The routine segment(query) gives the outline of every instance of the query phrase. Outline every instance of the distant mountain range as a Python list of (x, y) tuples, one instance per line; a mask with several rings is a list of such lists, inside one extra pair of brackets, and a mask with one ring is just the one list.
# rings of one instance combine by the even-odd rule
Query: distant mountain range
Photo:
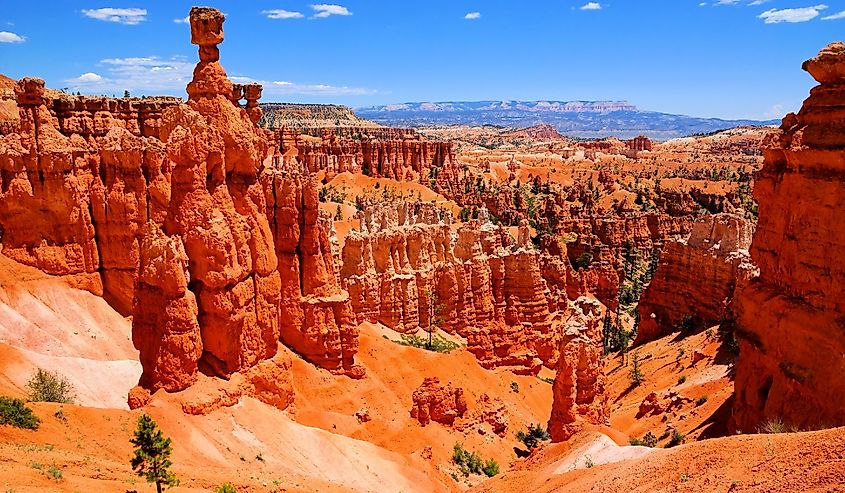
[(641, 110), (626, 101), (478, 101), (474, 102), (421, 102), (359, 108), (354, 111), (359, 117), (368, 119), (384, 125), (407, 127), (434, 125), (491, 125), (515, 128), (531, 127), (540, 124), (549, 124), (565, 135), (584, 138), (598, 138), (612, 136), (623, 138), (645, 135), (653, 139), (662, 140), (696, 134), (702, 134), (739, 126), (759, 126), (777, 124), (778, 120), (761, 121), (755, 120), (727, 120), (712, 118), (701, 118)]

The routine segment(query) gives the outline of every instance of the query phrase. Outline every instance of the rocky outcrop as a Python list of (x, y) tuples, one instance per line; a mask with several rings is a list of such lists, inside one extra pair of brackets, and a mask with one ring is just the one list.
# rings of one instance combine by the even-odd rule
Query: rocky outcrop
[(498, 397), (491, 398), (486, 394), (481, 394), (478, 399), (475, 406), (462, 418), (457, 420), (454, 427), (459, 431), (466, 431), (472, 429), (477, 429), (481, 434), (485, 433), (485, 429), (483, 425), (488, 425), (493, 433), (501, 437), (505, 436), (508, 428), (509, 421), (504, 402)]
[(419, 388), (414, 391), (412, 396), (413, 404), (410, 414), (412, 418), (418, 420), (422, 426), (426, 426), (432, 421), (451, 426), (457, 418), (463, 417), (467, 410), (467, 405), (462, 388), (453, 388), (451, 384), (441, 385), (437, 377), (425, 378)]
[(643, 293), (638, 306), (640, 321), (634, 345), (640, 344), (654, 340), (682, 328), (688, 330), (705, 328), (718, 323), (725, 317), (737, 283), (748, 279), (755, 273), (748, 254), (754, 225), (738, 217), (726, 214), (704, 216), (693, 225), (689, 238), (682, 241), (671, 241), (664, 246), (655, 275)]
[[(55, 116), (40, 79), (23, 79), (16, 84), (16, 102), (20, 116), (19, 132), (0, 137), (0, 229), (4, 254), (20, 262), (66, 278), (104, 297), (124, 314), (133, 314), (133, 338), (144, 370), (139, 384), (147, 391), (186, 389), (196, 381), (198, 372), (234, 380), (237, 372), (251, 383), (235, 386), (254, 394), (270, 393), (251, 371), (276, 355), (279, 339), (308, 360), (337, 373), (363, 377), (363, 369), (353, 364), (358, 337), (347, 293), (341, 289), (332, 254), (331, 222), (319, 215), (316, 184), (307, 178), (265, 166), (270, 150), (266, 132), (258, 128), (260, 85), (233, 86), (219, 62), (223, 15), (210, 7), (191, 10), (192, 41), (199, 46), (199, 59), (185, 104), (164, 104), (151, 124), (128, 125), (122, 113), (96, 109), (92, 117), (79, 108)], [(145, 391), (137, 390), (130, 400), (142, 406)], [(120, 108), (126, 105), (106, 99), (101, 108)], [(238, 106), (240, 97), (246, 98), (246, 108)], [(76, 99), (81, 106), (94, 100)], [(238, 394), (233, 387), (223, 393)]]
[(515, 243), (504, 228), (493, 226), (482, 213), (478, 221), (462, 224), (454, 234), (447, 220), (442, 222), (431, 204), (391, 204), (386, 209), (397, 213), (387, 214), (369, 210), (362, 213), (360, 230), (350, 232), (345, 241), (341, 275), (359, 322), (379, 322), (399, 332), (414, 333), (419, 329), (429, 330), (432, 320), (439, 319), (438, 327), (466, 338), (468, 347), (484, 367), (509, 366), (520, 372), (536, 372), (543, 363), (553, 367), (557, 360), (557, 337), (552, 325), (545, 283), (540, 271), (539, 254), (528, 242), (527, 227), (521, 242)]
[(740, 357), (736, 371), (733, 423), (738, 430), (752, 431), (762, 422), (775, 419), (800, 428), (845, 425), (845, 338), (842, 327), (845, 290), (845, 247), (842, 242), (842, 218), (845, 199), (845, 43), (833, 43), (802, 65), (819, 83), (811, 92), (799, 113), (786, 115), (780, 128), (768, 136), (764, 142), (765, 165), (755, 178), (754, 196), (759, 205), (759, 220), (751, 249), (751, 255), (761, 274), (735, 295), (736, 333), (740, 338)]
[(609, 418), (609, 406), (602, 360), (603, 354), (600, 305), (597, 301), (586, 298), (580, 298), (573, 303), (563, 328), (557, 372), (553, 386), (553, 402), (548, 428), (552, 440), (556, 442), (565, 441), (583, 428), (584, 423), (605, 424)]
[(451, 142), (430, 141), (415, 133), (399, 133), (395, 138), (392, 134), (402, 129), (376, 130), (365, 130), (347, 137), (342, 137), (337, 134), (349, 134), (349, 129), (322, 129), (319, 138), (301, 137), (295, 132), (284, 129), (278, 131), (277, 138), (281, 152), (289, 162), (285, 165), (310, 174), (322, 172), (330, 179), (338, 173), (349, 172), (404, 181), (418, 181), (427, 185), (433, 174), (431, 170), (451, 166), (454, 160)]

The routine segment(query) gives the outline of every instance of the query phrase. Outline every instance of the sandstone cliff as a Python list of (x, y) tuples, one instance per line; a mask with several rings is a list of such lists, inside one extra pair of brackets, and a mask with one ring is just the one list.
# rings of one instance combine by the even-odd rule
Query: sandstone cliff
[(725, 316), (737, 282), (752, 277), (754, 269), (748, 258), (753, 226), (741, 218), (725, 214), (704, 216), (693, 225), (689, 238), (684, 241), (671, 241), (664, 246), (654, 278), (643, 293), (638, 306), (640, 322), (634, 344), (638, 345), (666, 335), (687, 325), (686, 329), (701, 329), (720, 322)]
[[(363, 369), (354, 364), (358, 337), (346, 292), (341, 289), (331, 253), (330, 222), (318, 213), (316, 184), (305, 177), (264, 166), (271, 150), (267, 133), (258, 128), (260, 85), (233, 86), (220, 64), (218, 45), (223, 39), (223, 15), (212, 8), (194, 8), (191, 13), (192, 43), (199, 45), (199, 61), (188, 89), (187, 105), (168, 100), (139, 103), (80, 98), (49, 102), (41, 79), (23, 79), (16, 85), (16, 101), (20, 117), (19, 132), (0, 137), (0, 227), (4, 255), (52, 274), (69, 277), (80, 286), (103, 295), (120, 311), (133, 314), (133, 339), (144, 368), (140, 383), (146, 389), (184, 390), (197, 379), (198, 372), (229, 378), (233, 373), (254, 368), (276, 355), (279, 340), (313, 362), (334, 372), (363, 377)], [(276, 356), (273, 373), (285, 373), (290, 366)], [(250, 389), (260, 393), (262, 377), (252, 372)], [(143, 405), (143, 393), (134, 393), (133, 404)], [(146, 116), (134, 112), (147, 107)]]
[(454, 233), (448, 221), (441, 221), (432, 204), (397, 204), (389, 203), (376, 210), (370, 209), (360, 214), (361, 226), (346, 237), (341, 275), (359, 322), (380, 322), (397, 331), (410, 333), (429, 328), (435, 310), (442, 329), (466, 337), (469, 349), (485, 367), (507, 366), (521, 372), (536, 372), (542, 363), (554, 368), (557, 361), (558, 339), (553, 329), (546, 284), (540, 272), (539, 253), (529, 243), (526, 223), (516, 244), (504, 228), (493, 226), (482, 212), (478, 221), (462, 224)]
[(779, 130), (772, 133), (764, 142), (765, 165), (756, 178), (754, 195), (759, 204), (759, 221), (751, 249), (752, 258), (760, 269), (760, 276), (739, 292), (736, 298), (737, 334), (741, 339), (741, 351), (736, 377), (736, 396), (733, 419), (737, 430), (752, 431), (762, 422), (778, 418), (788, 425), (811, 428), (845, 424), (845, 339), (842, 328), (842, 300), (845, 295), (845, 247), (842, 242), (841, 219), (845, 202), (845, 74), (845, 43), (833, 43), (802, 65), (819, 83), (811, 92), (799, 113), (786, 115)]

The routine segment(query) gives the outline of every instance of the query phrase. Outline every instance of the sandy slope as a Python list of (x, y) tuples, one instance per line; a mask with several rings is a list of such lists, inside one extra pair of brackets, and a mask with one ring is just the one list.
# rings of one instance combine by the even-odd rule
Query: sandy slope
[(48, 276), (35, 269), (21, 265), (0, 254), (0, 356), (0, 390), (17, 394), (23, 393), (27, 381), (36, 367), (58, 372), (75, 382), (78, 403), (86, 406), (127, 409), (126, 394), (137, 383), (141, 370), (137, 352), (131, 343), (131, 321), (120, 316), (103, 299), (88, 292), (72, 288), (60, 279)]

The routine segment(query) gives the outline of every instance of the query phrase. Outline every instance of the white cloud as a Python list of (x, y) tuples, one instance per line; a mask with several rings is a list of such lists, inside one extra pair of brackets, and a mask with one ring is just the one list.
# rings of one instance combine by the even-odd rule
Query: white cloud
[(472, 12), (470, 12), (465, 15), (463, 19), (471, 20), (475, 20), (481, 18), (481, 13), (476, 11)]
[(75, 78), (66, 80), (68, 83), (75, 82), (79, 84), (83, 84), (94, 83), (102, 81), (103, 77), (98, 74), (91, 72), (87, 72)]
[(580, 7), (580, 10), (600, 10), (602, 9), (602, 5), (598, 2), (589, 2)]
[(301, 12), (295, 11), (290, 11), (282, 9), (275, 9), (271, 10), (265, 10), (261, 13), (265, 15), (270, 19), (294, 19), (303, 18), (304, 16)]
[[(192, 80), (194, 63), (183, 57), (163, 58), (151, 56), (147, 57), (113, 58), (101, 60), (98, 65), (102, 70), (87, 72), (76, 77), (65, 80), (70, 90), (82, 92), (86, 94), (121, 94), (125, 89), (136, 95), (184, 94), (185, 87)], [(327, 84), (303, 84), (285, 81), (265, 81), (243, 76), (231, 76), (231, 80), (238, 83), (257, 82), (264, 86), (264, 94), (269, 95), (358, 96), (376, 94), (377, 91), (360, 87), (335, 86)]]
[(713, 6), (728, 5), (733, 5), (737, 4), (741, 0), (719, 0), (713, 4), (715, 5)]
[(20, 43), (24, 42), (26, 38), (15, 33), (11, 32), (4, 31), (0, 31), (0, 43)]
[(774, 24), (783, 22), (794, 23), (805, 22), (814, 19), (819, 15), (820, 11), (829, 8), (824, 4), (820, 4), (815, 6), (801, 8), (777, 9), (771, 9), (759, 15), (758, 18), (763, 19), (766, 24)]
[(845, 18), (845, 11), (841, 11), (841, 12), (827, 16), (820, 18), (823, 20), (836, 20)]
[(285, 95), (294, 95), (292, 94), (307, 95), (336, 96), (358, 96), (374, 94), (378, 91), (364, 88), (341, 86), (335, 86), (324, 84), (299, 84), (286, 81), (273, 81), (270, 85), (264, 84), (265, 92), (270, 94)]
[(751, 6), (758, 6), (769, 2), (771, 0), (754, 0), (747, 5)]
[(178, 18), (173, 20), (174, 23), (181, 24), (189, 24), (190, 22), (190, 18), (191, 17), (187, 16), (183, 18)]
[(88, 17), (102, 21), (113, 22), (128, 25), (135, 25), (146, 20), (147, 10), (138, 8), (101, 8), (97, 9), (86, 9), (82, 10), (83, 14)]
[(326, 18), (332, 15), (346, 16), (350, 16), (353, 14), (345, 7), (334, 4), (313, 4), (309, 6), (316, 12), (311, 18)]
[(101, 60), (98, 65), (105, 70), (94, 72), (87, 72), (79, 76), (65, 81), (73, 91), (79, 91), (91, 94), (115, 94), (128, 90), (134, 93), (151, 95), (167, 93), (174, 94), (183, 91), (192, 78), (194, 64), (183, 57), (175, 57), (167, 59), (156, 57), (132, 57), (130, 58), (113, 58)]

